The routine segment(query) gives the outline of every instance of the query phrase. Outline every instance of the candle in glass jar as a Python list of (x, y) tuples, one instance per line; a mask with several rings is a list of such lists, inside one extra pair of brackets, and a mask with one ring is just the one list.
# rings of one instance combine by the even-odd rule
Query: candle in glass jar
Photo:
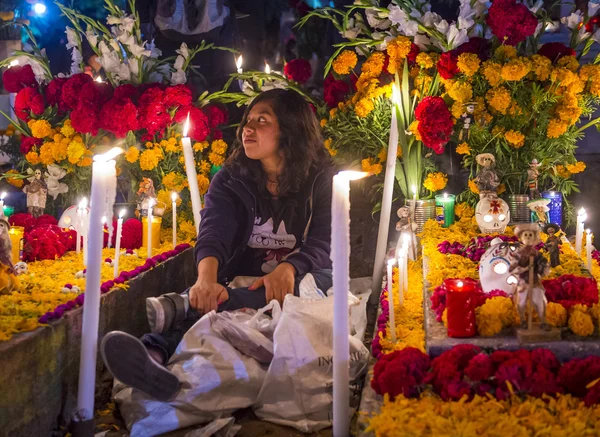
[(442, 195), (435, 195), (436, 207), (436, 219), (438, 223), (442, 225), (442, 227), (446, 228), (453, 224), (455, 220), (455, 215), (454, 211), (455, 207), (455, 200), (456, 196), (452, 194), (448, 195), (446, 192)]
[(24, 227), (18, 226), (12, 226), (8, 232), (12, 247), (11, 257), (12, 259), (12, 263), (15, 264), (22, 260), (23, 248)]

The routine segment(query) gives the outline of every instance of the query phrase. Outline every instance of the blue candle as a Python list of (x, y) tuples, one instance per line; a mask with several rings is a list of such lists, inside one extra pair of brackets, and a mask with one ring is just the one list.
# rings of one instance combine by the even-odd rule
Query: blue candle
[(562, 193), (555, 191), (546, 191), (542, 193), (542, 198), (550, 199), (550, 203), (548, 205), (549, 209), (550, 209), (548, 213), (549, 217), (549, 222), (562, 226)]

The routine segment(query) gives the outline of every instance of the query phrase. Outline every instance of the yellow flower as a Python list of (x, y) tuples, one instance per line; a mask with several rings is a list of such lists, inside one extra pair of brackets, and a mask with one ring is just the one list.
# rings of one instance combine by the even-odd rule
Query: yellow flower
[(571, 175), (571, 173), (562, 165), (557, 165), (555, 168), (555, 172), (558, 176), (566, 179), (570, 177)]
[(572, 332), (576, 335), (581, 336), (589, 336), (593, 334), (594, 330), (594, 324), (591, 315), (586, 312), (574, 307), (569, 315), (568, 322), (568, 326)]
[(212, 168), (212, 164), (209, 162), (205, 160), (201, 160), (198, 166), (200, 173), (205, 174), (209, 174)]
[(467, 142), (462, 142), (464, 143), (459, 144), (456, 149), (456, 153), (460, 154), (461, 155), (470, 155), (470, 151), (471, 151), (470, 147)]
[(58, 162), (62, 161), (67, 158), (68, 154), (68, 148), (69, 140), (70, 139), (66, 138), (58, 142), (54, 141), (52, 148), (52, 152), (54, 160)]
[(468, 182), (468, 186), (471, 192), (475, 194), (479, 194), (479, 190), (477, 185), (474, 180), (469, 180)]
[(208, 178), (204, 175), (203, 174), (199, 174), (198, 176), (197, 174), (197, 181), (200, 195), (204, 195), (207, 191), (210, 183)]
[(429, 173), (424, 181), (423, 186), (428, 190), (432, 192), (440, 191), (446, 187), (448, 180), (447, 175), (440, 172), (435, 172), (433, 173)]
[(512, 325), (514, 321), (514, 305), (511, 298), (498, 296), (490, 299), (487, 299), (485, 303), (476, 309), (476, 319), (477, 329), (480, 335), (485, 337), (498, 334), (504, 327), (508, 327)]
[(486, 61), (483, 65), (483, 74), (488, 82), (493, 87), (497, 86), (501, 81), (501, 68), (502, 68), (501, 64), (496, 63), (492, 61)]
[(331, 156), (335, 156), (337, 154), (337, 150), (336, 150), (331, 147), (333, 140), (330, 138), (329, 138), (324, 141), (324, 146)]
[(185, 242), (190, 242), (195, 241), (197, 232), (195, 226), (193, 222), (188, 220), (184, 220), (182, 221), (178, 221), (178, 240)]
[(376, 78), (381, 74), (383, 66), (385, 62), (385, 57), (383, 53), (379, 52), (375, 52), (369, 56), (369, 57), (363, 64), (361, 68), (361, 76), (363, 77)]
[(84, 144), (76, 139), (73, 139), (69, 144), (67, 149), (67, 153), (68, 159), (71, 164), (77, 164), (86, 151)]
[(34, 151), (31, 151), (27, 153), (25, 157), (28, 162), (33, 165), (35, 165), (39, 163), (40, 162), (38, 153)]
[(378, 159), (380, 163), (385, 163), (387, 159), (387, 148), (383, 147), (381, 148), (377, 156), (377, 160)]
[(557, 61), (557, 66), (566, 68), (576, 73), (579, 68), (579, 63), (576, 57), (574, 56), (564, 56)]
[(330, 119), (333, 119), (335, 116), (338, 110), (337, 108), (332, 108), (329, 112)]
[(167, 141), (166, 147), (165, 145), (165, 150), (170, 153), (176, 153), (180, 151), (180, 146), (176, 138), (172, 137)]
[(150, 141), (148, 141), (145, 143), (145, 147), (149, 149), (150, 149), (154, 148), (156, 144)]
[(463, 103), (459, 102), (460, 101), (455, 101), (452, 105), (450, 109), (450, 111), (452, 115), (455, 119), (459, 119), (465, 112)]
[(543, 81), (547, 80), (550, 76), (551, 71), (552, 67), (552, 62), (547, 57), (540, 55), (533, 55), (531, 58), (532, 64), (531, 69), (536, 75), (538, 80)]
[(459, 55), (457, 62), (457, 66), (460, 71), (469, 77), (473, 76), (478, 70), (480, 66), (481, 62), (479, 58), (476, 54), (470, 53), (464, 53)]
[(470, 84), (466, 82), (460, 82), (456, 81), (448, 90), (448, 95), (453, 99), (458, 102), (463, 103), (467, 102), (472, 99), (473, 92), (472, 88)]
[(218, 140), (214, 140), (211, 144), (211, 150), (216, 153), (219, 154), (224, 155), (226, 152), (228, 147), (227, 143), (224, 140), (220, 139), (216, 139)]
[(365, 173), (366, 172), (372, 173), (376, 175), (382, 172), (383, 168), (381, 164), (377, 163), (374, 162), (373, 158), (366, 158), (368, 159), (364, 159), (361, 161), (362, 169)]
[[(82, 167), (87, 167), (92, 165), (93, 161), (92, 157), (92, 153), (90, 150), (86, 150), (81, 158), (77, 163), (77, 166)], [(117, 169), (118, 174), (120, 169)]]
[(515, 47), (507, 45), (502, 45), (497, 48), (494, 54), (494, 57), (499, 60), (503, 61), (514, 58), (517, 54), (516, 49)]
[(54, 158), (52, 153), (52, 149), (53, 143), (49, 142), (45, 142), (40, 148), (39, 153), (40, 160), (42, 164), (47, 165), (45, 166), (50, 165), (54, 163)]
[(323, 128), (327, 123), (327, 119), (324, 118), (320, 120), (320, 126)]
[(159, 162), (160, 154), (155, 153), (155, 149), (147, 149), (142, 152), (139, 158), (140, 169), (146, 171), (150, 171), (155, 169)]
[(208, 148), (209, 147), (209, 143), (207, 141), (204, 141), (200, 142), (195, 142), (193, 146), (193, 150), (196, 152), (201, 152)]
[(567, 130), (569, 126), (568, 124), (562, 121), (553, 119), (548, 122), (547, 138), (557, 138), (564, 134)]
[(502, 87), (500, 87), (493, 89), (489, 90), (486, 95), (486, 99), (489, 105), (498, 112), (504, 115), (506, 114), (506, 112), (510, 105), (512, 100), (510, 94), (508, 90)]
[(140, 153), (138, 149), (136, 147), (132, 146), (126, 151), (125, 155), (125, 159), (130, 163), (136, 163), (139, 158)]
[(501, 72), (501, 76), (503, 80), (508, 81), (519, 81), (525, 77), (530, 71), (530, 66), (529, 62), (527, 58), (520, 57), (510, 61), (502, 66)]
[(428, 69), (433, 67), (434, 66), (434, 62), (432, 58), (428, 54), (424, 52), (420, 52), (417, 56), (416, 58), (416, 62), (421, 68)]
[(546, 320), (551, 326), (558, 327), (562, 327), (566, 325), (567, 319), (567, 312), (565, 308), (561, 304), (552, 302), (548, 302), (546, 308)]
[[(164, 204), (165, 210), (170, 211), (172, 208), (172, 200), (171, 196), (173, 191), (168, 190), (164, 189), (160, 189), (156, 194), (156, 199), (158, 204)], [(179, 207), (182, 201), (180, 196), (177, 196), (176, 205)]]
[(594, 65), (588, 64), (583, 66), (582, 66), (579, 72), (579, 76), (580, 80), (586, 84), (586, 88), (588, 89), (590, 93), (597, 97), (600, 97), (600, 65)]
[(415, 78), (414, 84), (415, 90), (412, 91), (415, 91), (419, 95), (427, 93), (431, 85), (432, 81), (432, 77), (426, 74), (421, 74)]
[(462, 203), (458, 203), (455, 207), (455, 215), (461, 219), (462, 220), (467, 220), (473, 217), (475, 213), (474, 208), (470, 206), (465, 202), (460, 202)]
[(181, 192), (183, 188), (185, 179), (183, 175), (171, 172), (163, 176), (161, 183), (167, 190), (172, 191)]
[(571, 174), (575, 174), (583, 172), (586, 168), (586, 164), (582, 161), (578, 161), (574, 164), (568, 164), (567, 163), (566, 168)]
[(409, 131), (414, 135), (415, 135), (416, 140), (421, 141), (421, 139), (422, 139), (418, 130), (418, 126), (419, 122), (416, 120), (409, 125)]
[(504, 135), (505, 138), (509, 144), (515, 148), (520, 148), (524, 145), (524, 141), (525, 137), (522, 133), (512, 130), (508, 130)]
[[(6, 180), (8, 183), (18, 188), (21, 188), (24, 184), (23, 179), (18, 178), (14, 178), (8, 177)], [(13, 174), (17, 175), (19, 174), (16, 170), (12, 169), (6, 172), (7, 176), (9, 174)]]
[(38, 138), (46, 138), (44, 137), (52, 136), (54, 132), (50, 124), (47, 120), (29, 120), (28, 125), (31, 130), (33, 137)]
[(349, 74), (352, 69), (356, 66), (358, 60), (355, 52), (348, 50), (344, 50), (333, 62), (332, 66), (334, 71), (338, 74), (343, 75)]
[(373, 110), (374, 108), (374, 104), (371, 100), (363, 98), (357, 102), (354, 108), (354, 110), (357, 116), (363, 118), (367, 117)]
[(410, 52), (412, 45), (410, 39), (404, 36), (399, 36), (394, 40), (387, 44), (387, 51), (389, 58), (388, 71), (390, 74), (394, 74), (399, 71), (402, 65), (403, 61)]
[(496, 191), (498, 195), (499, 195), (503, 194), (506, 190), (506, 186), (503, 182), (502, 184), (499, 184)]
[(219, 154), (214, 152), (210, 152), (208, 156), (209, 161), (214, 165), (218, 167), (222, 165), (225, 160), (225, 157)]
[(63, 124), (62, 128), (60, 130), (61, 134), (69, 138), (75, 133), (75, 130), (72, 128), (70, 119), (67, 119)]

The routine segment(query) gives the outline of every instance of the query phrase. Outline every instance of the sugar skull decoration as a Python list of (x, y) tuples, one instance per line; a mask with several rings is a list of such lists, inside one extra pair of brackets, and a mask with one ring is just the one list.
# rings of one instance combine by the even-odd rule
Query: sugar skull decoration
[(475, 217), (478, 225), (482, 233), (486, 234), (497, 233), (503, 233), (510, 220), (510, 213), (508, 205), (505, 201), (497, 197), (496, 193), (492, 194), (490, 194), (480, 199), (476, 206), (475, 213)]
[(501, 290), (508, 294), (514, 293), (517, 279), (509, 270), (510, 265), (515, 259), (515, 254), (519, 249), (521, 245), (519, 242), (505, 242), (499, 238), (494, 238), (491, 242), (489, 249), (483, 255), (479, 264), (479, 276), (483, 292), (488, 293), (494, 290)]

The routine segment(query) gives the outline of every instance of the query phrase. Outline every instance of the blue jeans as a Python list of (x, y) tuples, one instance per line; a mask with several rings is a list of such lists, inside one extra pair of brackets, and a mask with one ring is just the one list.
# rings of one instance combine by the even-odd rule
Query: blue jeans
[[(169, 330), (159, 334), (152, 333), (144, 334), (141, 339), (146, 346), (161, 352), (165, 362), (171, 357), (186, 332), (200, 319), (202, 315), (194, 309), (190, 308), (187, 312), (186, 317), (183, 321), (177, 323)], [(266, 296), (266, 291), (264, 287), (259, 288), (255, 290), (250, 290), (246, 287), (233, 289), (226, 286), (229, 295), (229, 299), (218, 306), (217, 312), (226, 311), (232, 311), (245, 308), (249, 308), (257, 310), (267, 305)], [(311, 273), (318, 288), (325, 293), (332, 285), (332, 274), (331, 270), (323, 269)], [(294, 295), (299, 296), (299, 285), (304, 276), (295, 277)], [(190, 289), (187, 289), (183, 294), (188, 294)]]

